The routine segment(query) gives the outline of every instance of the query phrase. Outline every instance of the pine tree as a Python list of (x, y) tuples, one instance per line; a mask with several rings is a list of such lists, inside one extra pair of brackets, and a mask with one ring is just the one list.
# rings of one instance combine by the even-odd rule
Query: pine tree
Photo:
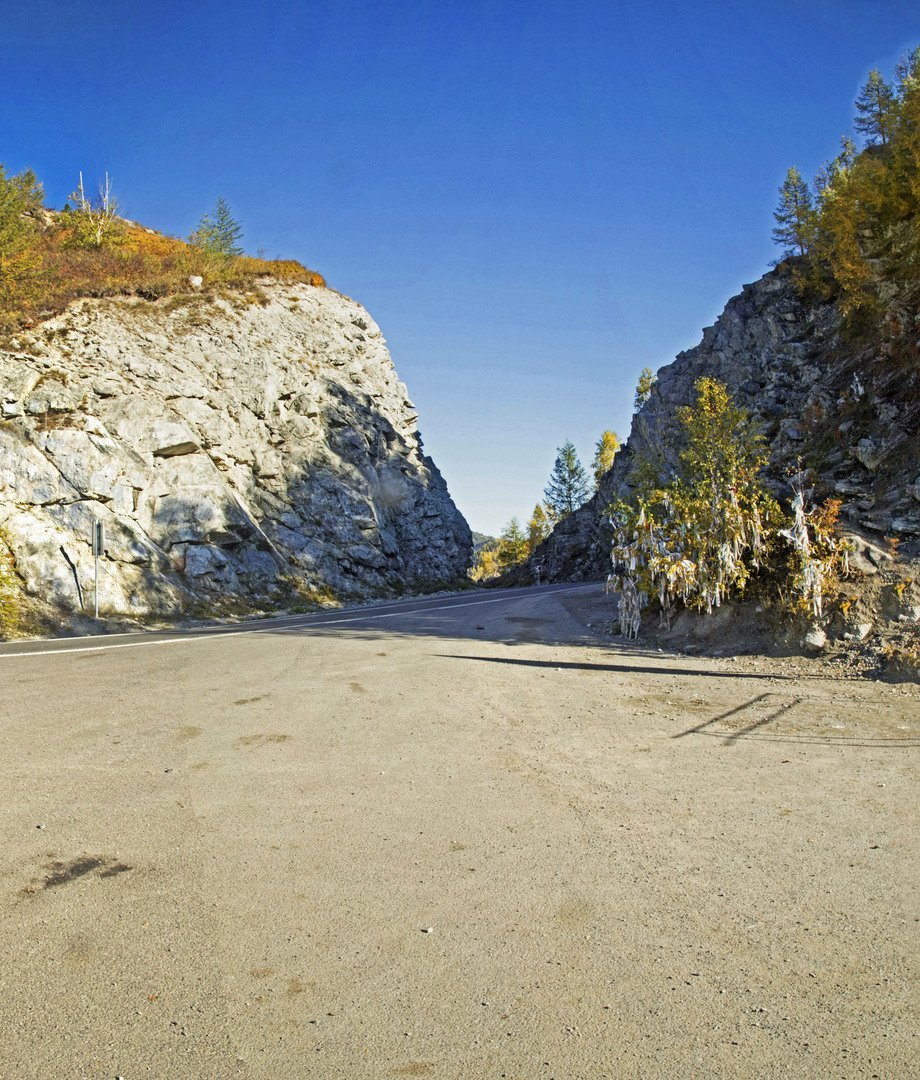
[(797, 254), (803, 256), (807, 254), (814, 240), (815, 228), (815, 214), (810, 189), (796, 167), (792, 167), (788, 171), (784, 182), (780, 190), (780, 201), (774, 215), (777, 225), (772, 234), (775, 242), (783, 246), (785, 256)]
[(897, 99), (892, 89), (885, 81), (878, 70), (873, 68), (856, 101), (857, 115), (854, 122), (856, 129), (865, 136), (869, 145), (878, 141), (884, 146), (888, 145), (896, 119)]
[(542, 504), (538, 503), (535, 507), (528, 525), (528, 557), (539, 545), (549, 534), (551, 530), (550, 520)]
[(242, 227), (232, 215), (227, 201), (221, 197), (216, 202), (214, 210), (203, 216), (198, 227), (189, 238), (190, 244), (201, 248), (209, 254), (230, 258), (243, 255), (243, 248), (237, 244), (242, 235)]
[(616, 433), (610, 430), (605, 430), (597, 443), (592, 464), (596, 488), (600, 483), (600, 479), (611, 469), (616, 454), (620, 447), (620, 441)]
[(902, 93), (911, 85), (920, 81), (920, 46), (918, 46), (899, 60), (895, 70), (898, 86)]
[(640, 374), (635, 393), (634, 402), (634, 407), (637, 412), (649, 399), (652, 387), (657, 380), (655, 373), (649, 367), (645, 367)]
[(551, 476), (544, 493), (546, 506), (555, 521), (559, 521), (570, 515), (587, 500), (589, 493), (589, 485), (586, 473), (578, 457), (574, 445), (568, 440), (558, 449)]
[(528, 541), (516, 516), (512, 517), (501, 533), (497, 551), (497, 561), (503, 570), (509, 569), (526, 559), (528, 552)]
[[(815, 195), (821, 198), (843, 176), (852, 165), (857, 153), (855, 144), (849, 136), (845, 135), (841, 137), (841, 151), (832, 161), (824, 163), (819, 169), (813, 184)], [(816, 205), (814, 213), (818, 214), (819, 209)]]

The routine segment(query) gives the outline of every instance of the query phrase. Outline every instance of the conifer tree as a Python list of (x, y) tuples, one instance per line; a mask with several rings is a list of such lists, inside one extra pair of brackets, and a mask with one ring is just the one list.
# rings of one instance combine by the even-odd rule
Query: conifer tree
[(190, 243), (210, 254), (227, 258), (243, 255), (243, 249), (238, 243), (242, 235), (242, 228), (239, 222), (233, 217), (227, 201), (221, 197), (216, 202), (214, 210), (203, 216), (198, 227), (189, 238)]
[(813, 242), (815, 230), (815, 215), (811, 193), (807, 184), (796, 167), (790, 167), (780, 191), (780, 202), (774, 213), (774, 220), (778, 223), (772, 234), (775, 242), (783, 246), (785, 256), (797, 254), (803, 256), (807, 254)]
[(579, 459), (575, 447), (568, 439), (558, 450), (551, 475), (544, 493), (546, 506), (555, 521), (560, 521), (571, 514), (587, 500), (589, 493), (589, 485), (586, 473)]
[(653, 384), (657, 381), (657, 377), (650, 367), (645, 367), (640, 374), (635, 393), (634, 402), (634, 407), (637, 412), (648, 401)]
[(505, 570), (510, 568), (525, 560), (528, 553), (528, 541), (516, 516), (512, 517), (501, 533), (497, 550), (497, 560), (501, 568)]
[(596, 488), (599, 484), (602, 476), (606, 474), (612, 466), (616, 454), (620, 447), (620, 441), (616, 433), (605, 429), (597, 443), (592, 464)]
[(920, 46), (918, 46), (899, 60), (895, 70), (898, 86), (902, 93), (911, 85), (920, 81)]
[[(816, 196), (821, 197), (842, 177), (851, 166), (856, 156), (857, 152), (855, 144), (849, 136), (845, 135), (841, 137), (841, 151), (832, 161), (824, 163), (818, 170), (813, 185)], [(819, 207), (814, 207), (817, 215)]]
[(884, 146), (889, 144), (896, 117), (897, 99), (892, 89), (885, 81), (878, 70), (873, 68), (856, 101), (857, 115), (854, 122), (856, 129), (865, 136), (870, 145), (878, 141)]
[(528, 556), (545, 540), (551, 530), (550, 520), (542, 504), (538, 503), (535, 507), (528, 525)]

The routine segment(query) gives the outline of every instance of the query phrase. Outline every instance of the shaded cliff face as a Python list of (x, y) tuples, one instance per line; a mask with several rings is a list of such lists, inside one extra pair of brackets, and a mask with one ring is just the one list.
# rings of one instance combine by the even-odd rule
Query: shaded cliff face
[(770, 459), (766, 480), (776, 495), (788, 503), (790, 491), (787, 478), (799, 461), (815, 471), (817, 499), (833, 496), (843, 501), (841, 521), (870, 535), (897, 535), (908, 553), (920, 544), (920, 396), (918, 355), (904, 356), (905, 347), (917, 354), (917, 345), (880, 333), (872, 343), (845, 340), (838, 310), (834, 302), (810, 303), (802, 297), (787, 269), (778, 267), (731, 299), (714, 326), (705, 329), (702, 342), (660, 370), (649, 399), (634, 417), (629, 438), (593, 499), (555, 529), (529, 562), (507, 577), (522, 582), (532, 580), (534, 563), (541, 564), (544, 580), (589, 580), (605, 577), (609, 571), (610, 534), (603, 511), (614, 498), (630, 495), (632, 470), (638, 457), (667, 464), (678, 408), (695, 402), (694, 383), (702, 376), (713, 376), (726, 384), (735, 401), (749, 410), (768, 440)]
[(19, 340), (14, 351), (0, 352), (0, 533), (27, 591), (69, 611), (92, 607), (92, 521), (106, 525), (106, 551), (100, 574), (100, 606), (109, 613), (175, 612), (208, 597), (233, 595), (265, 602), (282, 595), (286, 583), (358, 597), (449, 583), (464, 573), (471, 554), (471, 533), (433, 462), (424, 455), (414, 407), (397, 375), (378, 327), (361, 305), (328, 289), (269, 282), (253, 292), (215, 299), (193, 296), (150, 303), (137, 299), (82, 301)]

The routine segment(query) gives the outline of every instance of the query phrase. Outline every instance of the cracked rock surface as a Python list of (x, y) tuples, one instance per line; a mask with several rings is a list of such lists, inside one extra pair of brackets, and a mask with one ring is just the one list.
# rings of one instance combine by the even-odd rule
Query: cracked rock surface
[(284, 581), (353, 598), (450, 583), (463, 574), (470, 558), (471, 534), (434, 463), (424, 453), (415, 409), (394, 367), (379, 329), (364, 307), (330, 289), (268, 282), (254, 293), (183, 297), (151, 302), (133, 298), (80, 301), (0, 352), (0, 530), (26, 591), (67, 611), (88, 607), (92, 593), (92, 522), (101, 519), (107, 530), (100, 582), (101, 609), (120, 614), (172, 613), (214, 595), (270, 601)]

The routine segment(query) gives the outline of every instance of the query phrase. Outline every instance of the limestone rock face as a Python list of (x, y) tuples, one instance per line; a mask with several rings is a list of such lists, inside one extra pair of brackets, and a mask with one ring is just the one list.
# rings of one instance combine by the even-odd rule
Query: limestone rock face
[(463, 574), (471, 556), (471, 533), (433, 462), (424, 454), (415, 409), (393, 366), (380, 330), (362, 306), (330, 289), (266, 282), (257, 292), (214, 299), (199, 295), (152, 302), (135, 299), (85, 300), (16, 341), (15, 351), (0, 351), (0, 539), (10, 550), (27, 591), (70, 611), (92, 606), (92, 522), (100, 518), (106, 525), (106, 550), (100, 577), (100, 607), (111, 613), (177, 612), (195, 601), (227, 593), (269, 602), (285, 581), (355, 597), (422, 585), (448, 584)]
[(834, 301), (808, 303), (786, 269), (778, 267), (731, 299), (715, 324), (704, 331), (702, 341), (660, 370), (648, 400), (633, 418), (630, 437), (592, 499), (556, 528), (528, 563), (505, 576), (509, 582), (532, 580), (534, 563), (540, 564), (543, 580), (591, 580), (605, 577), (609, 570), (610, 534), (603, 511), (615, 497), (628, 497), (634, 463), (638, 457), (667, 462), (677, 409), (695, 401), (694, 383), (704, 375), (724, 381), (736, 402), (748, 409), (766, 437), (771, 457), (767, 481), (777, 495), (788, 502), (787, 473), (801, 460), (819, 476), (817, 498), (836, 496), (843, 500), (842, 521), (857, 530), (902, 538), (902, 550), (920, 549), (920, 514), (914, 481), (920, 461), (917, 402), (904, 403), (903, 370), (885, 362), (887, 343), (850, 345), (842, 334), (840, 314)]

